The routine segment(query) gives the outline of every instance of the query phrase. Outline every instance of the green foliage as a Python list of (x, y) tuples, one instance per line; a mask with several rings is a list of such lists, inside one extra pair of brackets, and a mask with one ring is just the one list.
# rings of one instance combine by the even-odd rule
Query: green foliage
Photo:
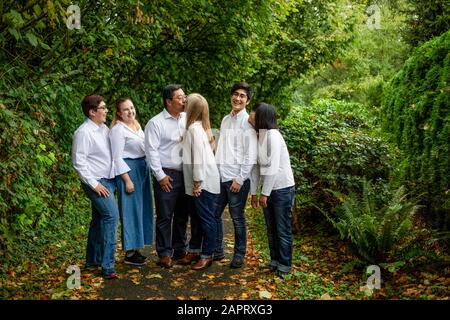
[(297, 86), (296, 80), (314, 68), (330, 61), (344, 49), (351, 40), (359, 11), (363, 11), (362, 7), (352, 5), (348, 0), (316, 0), (314, 1), (288, 1), (291, 5), (288, 9), (287, 14), (277, 19), (276, 24), (271, 28), (264, 24), (265, 29), (271, 31), (267, 33), (262, 47), (257, 51), (257, 55), (252, 59), (257, 67), (251, 78), (251, 83), (255, 84), (257, 93), (256, 98), (278, 106), (278, 115), (283, 118), (289, 113), (288, 102)]
[(316, 212), (318, 208), (326, 212), (333, 211), (338, 204), (338, 200), (324, 189), (331, 189), (347, 194), (351, 192), (361, 193), (361, 183), (364, 178), (373, 181), (383, 181), (388, 178), (390, 157), (391, 152), (387, 144), (375, 134), (368, 119), (368, 114), (362, 105), (332, 100), (319, 100), (308, 106), (296, 106), (288, 118), (280, 122), (280, 129), (285, 137), (291, 158), (291, 162), (296, 182), (296, 196), (297, 214), (302, 214), (308, 212)]
[(448, 172), (450, 165), (450, 91), (449, 87), (450, 73), (450, 30), (441, 36), (434, 39), (417, 48), (402, 68), (386, 87), (385, 94), (383, 101), (385, 118), (383, 119), (386, 130), (392, 133), (393, 139), (403, 153), (402, 161), (395, 173), (395, 181), (399, 184), (405, 184), (414, 195), (422, 195), (421, 199), (426, 208), (426, 212), (429, 219), (435, 226), (444, 229), (450, 228), (450, 176)]
[(450, 29), (450, 7), (447, 0), (408, 0), (409, 7), (405, 10), (408, 16), (407, 26), (404, 31), (405, 40), (412, 45), (415, 46), (419, 45), (427, 41), (444, 33)]
[(355, 24), (352, 41), (338, 56), (332, 63), (313, 69), (311, 73), (299, 81), (296, 90), (306, 105), (313, 99), (318, 98), (331, 98), (357, 102), (372, 107), (379, 107), (381, 103), (383, 84), (391, 78), (402, 66), (410, 50), (409, 45), (404, 42), (399, 34), (399, 30), (405, 26), (406, 15), (402, 12), (406, 10), (407, 4), (405, 0), (395, 1), (383, 0), (375, 2), (380, 6), (380, 14), (379, 29), (368, 27), (367, 23), (368, 17), (365, 12), (367, 2), (362, 5), (353, 2)]
[[(363, 192), (362, 196), (352, 193), (344, 199), (342, 204), (339, 208), (339, 213), (337, 218), (332, 218), (328, 216), (334, 227), (338, 230), (342, 239), (347, 239), (353, 244), (359, 254), (370, 263), (386, 262), (396, 251), (414, 240), (410, 235), (413, 228), (412, 219), (418, 208), (415, 204), (407, 200), (404, 187), (401, 187), (387, 197), (380, 196), (380, 192), (368, 182), (363, 181)], [(333, 192), (339, 197), (344, 198), (342, 194)], [(395, 267), (401, 266), (396, 264)]]
[[(290, 83), (291, 79), (333, 56), (335, 50), (349, 38), (348, 27), (351, 23), (340, 16), (334, 1), (322, 0), (313, 3), (287, 0), (207, 1), (180, 0), (176, 1), (111, 1), (80, 0), (76, 4), (81, 10), (81, 29), (69, 29), (66, 24), (67, 9), (72, 3), (67, 0), (50, 0), (42, 2), (1, 2), (0, 37), (0, 245), (3, 260), (12, 251), (15, 244), (27, 238), (27, 233), (44, 230), (55, 216), (67, 216), (68, 221), (76, 221), (72, 218), (79, 213), (75, 195), (82, 194), (78, 179), (71, 165), (70, 152), (73, 132), (84, 120), (79, 103), (85, 95), (96, 93), (102, 95), (110, 107), (116, 98), (127, 96), (132, 98), (137, 109), (140, 122), (144, 125), (148, 120), (162, 109), (161, 90), (168, 83), (183, 83), (187, 92), (200, 92), (207, 98), (211, 107), (211, 123), (217, 127), (225, 114), (229, 112), (229, 89), (234, 82), (245, 80), (255, 87), (258, 95), (271, 101), (287, 112), (289, 107), (283, 104), (278, 89)], [(270, 76), (270, 85), (257, 86)], [(344, 1), (339, 0), (340, 7), (345, 8)], [(112, 118), (112, 107), (107, 118)]]

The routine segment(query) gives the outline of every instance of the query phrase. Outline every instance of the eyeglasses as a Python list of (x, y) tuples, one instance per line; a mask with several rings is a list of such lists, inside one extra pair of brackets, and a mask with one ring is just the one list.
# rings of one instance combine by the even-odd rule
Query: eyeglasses
[(108, 108), (105, 106), (102, 106), (98, 107), (95, 109), (96, 111), (101, 110), (105, 110)]
[(187, 95), (179, 95), (175, 97), (170, 98), (172, 99), (171, 100), (175, 99), (182, 100), (187, 98)]
[(235, 91), (232, 95), (233, 97), (238, 98), (238, 97), (242, 99), (247, 98), (247, 95), (245, 94), (240, 93), (236, 92)]

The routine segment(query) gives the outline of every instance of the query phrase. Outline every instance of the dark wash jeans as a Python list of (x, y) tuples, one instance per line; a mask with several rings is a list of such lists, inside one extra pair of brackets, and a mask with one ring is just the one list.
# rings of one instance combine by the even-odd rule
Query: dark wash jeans
[(246, 231), (245, 208), (248, 195), (250, 188), (250, 181), (248, 178), (241, 187), (240, 191), (236, 193), (229, 191), (233, 181), (221, 182), (221, 193), (217, 199), (216, 214), (217, 230), (216, 247), (213, 255), (218, 257), (224, 255), (223, 230), (223, 223), (222, 218), (223, 212), (227, 204), (228, 204), (229, 211), (233, 222), (235, 234), (234, 235), (235, 240), (234, 247), (234, 256), (243, 258), (246, 253)]
[(201, 223), (202, 236), (203, 240), (201, 254), (201, 258), (212, 258), (216, 244), (217, 230), (217, 224), (215, 214), (215, 210), (217, 202), (218, 194), (214, 194), (209, 192), (203, 189), (199, 197), (193, 197), (194, 204)]
[(85, 193), (91, 202), (92, 210), (92, 217), (89, 228), (86, 255), (86, 266), (101, 265), (103, 274), (108, 275), (115, 272), (114, 268), (115, 262), (114, 256), (117, 244), (117, 229), (119, 213), (114, 194), (116, 187), (116, 183), (115, 179), (101, 179), (99, 182), (109, 190), (109, 196), (105, 198), (98, 195), (89, 185), (82, 183), (82, 187)]
[[(165, 173), (173, 179), (171, 183), (173, 188), (170, 192), (164, 192), (156, 179), (153, 179), (155, 201), (156, 213), (156, 250), (159, 257), (168, 256), (172, 256), (177, 257), (181, 256), (187, 252), (187, 227), (189, 216), (192, 212), (194, 208), (192, 198), (185, 194), (185, 190), (183, 172), (170, 169), (163, 169)], [(191, 218), (191, 233), (195, 235), (198, 233), (198, 219)], [(190, 243), (193, 248), (200, 245)], [(192, 240), (199, 239), (196, 235)]]
[(270, 265), (277, 268), (280, 272), (290, 272), (292, 263), (292, 247), (293, 243), (292, 238), (292, 210), (294, 205), (295, 193), (295, 186), (285, 188), (272, 191), (267, 201), (267, 207), (263, 209), (267, 230), (271, 261)]

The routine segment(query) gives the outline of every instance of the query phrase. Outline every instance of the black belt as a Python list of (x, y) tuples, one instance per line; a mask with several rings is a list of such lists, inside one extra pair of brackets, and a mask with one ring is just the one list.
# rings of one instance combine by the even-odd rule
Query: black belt
[(162, 168), (164, 172), (168, 173), (181, 174), (182, 172), (183, 171), (169, 168)]

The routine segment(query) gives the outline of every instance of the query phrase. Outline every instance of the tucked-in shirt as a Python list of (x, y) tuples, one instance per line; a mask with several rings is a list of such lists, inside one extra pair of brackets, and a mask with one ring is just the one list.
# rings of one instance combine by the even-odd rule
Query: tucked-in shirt
[(75, 131), (73, 139), (72, 150), (72, 162), (75, 169), (82, 181), (89, 185), (89, 186), (94, 189), (98, 186), (98, 181), (103, 178), (114, 178), (114, 173), (112, 169), (112, 160), (109, 140), (108, 137), (109, 129), (105, 124), (99, 125), (87, 118), (84, 123)]
[(166, 176), (162, 168), (167, 168), (182, 171), (181, 146), (181, 141), (185, 131), (185, 112), (180, 113), (178, 119), (174, 118), (165, 108), (163, 111), (151, 119), (147, 124), (145, 128), (145, 150), (146, 160), (155, 178), (159, 181)]
[(252, 126), (248, 123), (248, 113), (244, 109), (235, 115), (231, 113), (223, 118), (220, 129), (220, 135), (217, 143), (216, 162), (218, 166), (222, 182), (230, 181), (234, 179), (241, 185), (250, 177), (251, 169), (256, 162), (257, 154), (257, 140), (256, 133)]
[(270, 196), (272, 190), (276, 190), (294, 186), (295, 183), (290, 161), (288, 150), (284, 139), (279, 131), (275, 129), (265, 130), (260, 131), (258, 145), (258, 165), (253, 168), (251, 175), (251, 186), (250, 191), (252, 195), (256, 195), (260, 178), (261, 180), (262, 188), (261, 193), (266, 196)]
[(190, 125), (183, 139), (183, 170), (186, 194), (193, 196), (193, 182), (196, 181), (201, 182), (202, 189), (214, 194), (220, 194), (220, 175), (215, 160), (214, 154), (211, 147), (206, 133), (202, 126), (201, 122), (197, 121)]
[(111, 145), (111, 149), (113, 162), (113, 169), (116, 176), (130, 171), (129, 167), (124, 160), (126, 158), (137, 159), (145, 156), (144, 145), (144, 133), (142, 129), (135, 131), (119, 120), (114, 127), (110, 129), (109, 137)]

